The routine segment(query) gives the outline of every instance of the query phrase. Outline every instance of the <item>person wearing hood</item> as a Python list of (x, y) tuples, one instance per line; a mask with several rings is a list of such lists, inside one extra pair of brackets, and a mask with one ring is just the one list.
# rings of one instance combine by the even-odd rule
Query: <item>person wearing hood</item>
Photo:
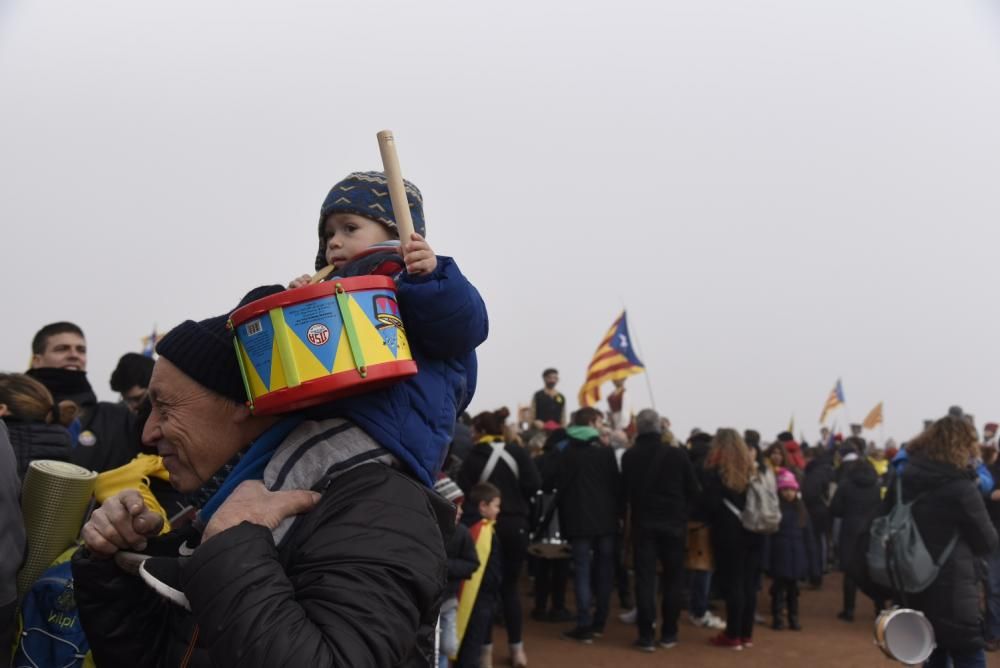
[[(841, 519), (838, 546), (838, 563), (843, 573), (843, 607), (837, 618), (850, 623), (854, 621), (857, 586), (853, 578), (849, 575), (848, 570), (859, 540), (867, 530), (871, 519), (879, 510), (881, 495), (878, 476), (872, 464), (856, 452), (850, 450), (842, 459), (839, 483), (831, 503), (830, 512), (833, 517)], [(883, 601), (874, 601), (876, 609), (881, 610)]]
[(577, 606), (577, 627), (562, 634), (564, 638), (587, 644), (592, 643), (595, 635), (603, 633), (608, 615), (612, 584), (615, 535), (619, 528), (624, 512), (621, 478), (613, 449), (601, 446), (599, 432), (603, 419), (599, 411), (591, 407), (583, 407), (573, 414), (571, 427), (567, 428), (568, 441), (562, 454), (556, 480), (561, 533), (570, 542), (574, 571), (574, 582)]
[[(913, 520), (932, 559), (940, 560), (948, 545), (955, 541), (951, 553), (941, 564), (937, 577), (923, 592), (906, 596), (906, 605), (924, 613), (934, 629), (936, 648), (924, 666), (932, 668), (985, 668), (983, 620), (980, 608), (980, 560), (998, 549), (998, 534), (990, 519), (982, 495), (976, 488), (976, 473), (971, 465), (977, 454), (977, 438), (974, 428), (963, 418), (950, 415), (937, 421), (908, 444), (909, 462), (901, 474), (902, 503), (912, 503)], [(886, 495), (883, 512), (889, 512), (895, 502), (895, 493)]]
[(140, 452), (140, 444), (135, 437), (135, 416), (126, 405), (98, 401), (86, 375), (88, 348), (83, 332), (75, 323), (57, 322), (42, 327), (33, 338), (31, 367), (26, 374), (45, 385), (58, 405), (70, 400), (80, 408), (80, 416), (69, 427), (72, 446), (72, 463), (99, 473), (119, 467), (131, 461)]

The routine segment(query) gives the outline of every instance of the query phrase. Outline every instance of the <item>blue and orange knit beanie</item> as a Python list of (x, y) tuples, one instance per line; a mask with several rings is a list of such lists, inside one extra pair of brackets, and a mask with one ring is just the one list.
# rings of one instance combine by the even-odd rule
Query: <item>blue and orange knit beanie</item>
[[(318, 227), (319, 239), (319, 247), (316, 262), (316, 270), (326, 267), (325, 250), (326, 244), (325, 221), (333, 213), (349, 213), (362, 216), (380, 222), (395, 233), (397, 226), (389, 193), (388, 183), (384, 173), (376, 171), (353, 172), (333, 186), (322, 204)], [(422, 193), (413, 183), (404, 180), (404, 184), (414, 229), (420, 236), (425, 236), (425, 224), (422, 205)]]

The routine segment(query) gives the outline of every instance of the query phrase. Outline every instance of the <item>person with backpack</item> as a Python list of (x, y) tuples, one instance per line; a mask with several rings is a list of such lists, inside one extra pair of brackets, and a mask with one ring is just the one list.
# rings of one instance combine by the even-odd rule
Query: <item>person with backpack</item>
[[(504, 423), (509, 414), (508, 409), (502, 408), (497, 411), (480, 413), (473, 418), (472, 431), (475, 444), (464, 461), (456, 482), (467, 495), (477, 483), (488, 482), (499, 488), (503, 504), (496, 526), (502, 575), (501, 596), (512, 666), (527, 666), (522, 635), (523, 618), (518, 588), (521, 571), (527, 555), (531, 501), (541, 486), (541, 479), (535, 464), (526, 449), (504, 437)], [(492, 655), (492, 648), (488, 646), (483, 652)]]
[[(894, 594), (903, 605), (923, 612), (934, 629), (936, 648), (924, 666), (930, 668), (985, 668), (983, 621), (980, 606), (980, 580), (977, 561), (998, 548), (998, 534), (990, 520), (982, 495), (977, 487), (977, 475), (972, 465), (978, 453), (977, 436), (972, 426), (960, 417), (948, 416), (937, 421), (907, 445), (909, 462), (900, 475), (897, 489), (890, 488), (883, 505), (884, 516), (873, 522), (867, 560), (868, 576), (877, 582), (879, 565), (874, 557), (879, 555), (892, 575)], [(905, 528), (907, 517), (908, 510), (920, 540), (896, 541), (903, 551), (893, 550), (891, 541), (881, 554), (876, 536), (886, 516)], [(913, 564), (926, 564), (922, 569), (914, 569)], [(892, 518), (892, 510), (905, 511)]]
[(702, 478), (702, 506), (710, 522), (712, 543), (716, 562), (715, 576), (725, 597), (727, 617), (726, 629), (709, 641), (714, 645), (737, 650), (751, 647), (756, 607), (757, 576), (761, 566), (764, 534), (746, 529), (746, 522), (761, 519), (761, 496), (766, 494), (770, 526), (765, 529), (776, 530), (780, 519), (774, 476), (764, 467), (759, 467), (739, 433), (733, 429), (723, 428), (717, 431), (705, 463), (705, 472)]
[[(839, 473), (840, 481), (830, 506), (831, 516), (842, 519), (838, 543), (838, 563), (843, 573), (842, 593), (843, 597), (843, 606), (836, 618), (846, 622), (854, 622), (857, 586), (848, 569), (860, 538), (866, 531), (872, 517), (880, 510), (881, 494), (876, 471), (870, 462), (852, 450), (843, 456)], [(883, 606), (883, 601), (873, 600), (877, 615)]]

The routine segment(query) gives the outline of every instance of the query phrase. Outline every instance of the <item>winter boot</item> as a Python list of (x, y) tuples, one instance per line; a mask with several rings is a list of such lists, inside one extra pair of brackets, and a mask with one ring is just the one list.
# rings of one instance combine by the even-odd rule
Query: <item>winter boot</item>
[(797, 589), (790, 589), (788, 595), (788, 624), (790, 629), (794, 631), (801, 631), (802, 628), (799, 622), (799, 601)]
[(783, 588), (773, 584), (772, 589), (772, 629), (777, 630), (783, 630), (785, 627), (783, 618), (785, 605)]

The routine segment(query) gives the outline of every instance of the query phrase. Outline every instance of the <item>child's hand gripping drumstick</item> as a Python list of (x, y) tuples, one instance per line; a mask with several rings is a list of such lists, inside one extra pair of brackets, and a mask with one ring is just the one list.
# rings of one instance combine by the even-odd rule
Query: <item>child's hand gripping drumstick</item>
[(292, 289), (321, 282), (335, 269), (334, 265), (330, 264), (317, 272), (313, 275), (304, 274), (292, 280), (287, 288)]
[(387, 180), (394, 217), (399, 235), (402, 256), (408, 273), (412, 275), (422, 275), (432, 273), (437, 265), (436, 255), (421, 235), (417, 234), (414, 230), (404, 183), (401, 172), (393, 134), (390, 130), (382, 130), (377, 135), (384, 171)]

